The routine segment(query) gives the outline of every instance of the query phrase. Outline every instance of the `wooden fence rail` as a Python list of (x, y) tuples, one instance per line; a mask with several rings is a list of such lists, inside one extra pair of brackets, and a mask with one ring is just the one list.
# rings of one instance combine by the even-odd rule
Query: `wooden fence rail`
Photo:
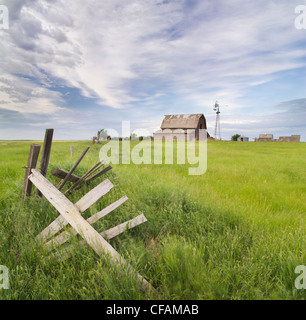
[[(117, 204), (110, 208), (106, 208), (95, 215), (90, 219), (85, 220), (80, 214), (83, 212), (110, 190), (113, 186), (109, 180), (105, 180), (99, 185), (84, 196), (75, 205), (68, 199), (43, 176), (36, 169), (32, 169), (29, 179), (42, 193), (46, 198), (57, 210), (61, 215), (43, 231), (38, 237), (44, 243), (53, 235), (62, 229), (63, 225), (68, 224), (73, 228), (73, 232), (79, 234), (92, 249), (99, 255), (103, 255), (108, 254), (112, 262), (119, 270), (123, 268), (136, 275), (137, 279), (141, 286), (141, 289), (155, 292), (155, 290), (148, 281), (132, 269), (132, 268), (106, 240), (103, 236), (108, 237), (112, 237), (121, 233), (129, 227), (139, 225), (147, 219), (142, 215), (130, 221), (128, 221), (103, 233), (99, 233), (92, 227), (91, 223), (93, 223), (103, 216), (110, 212), (117, 206), (124, 202), (127, 198), (123, 198), (119, 199)], [(55, 240), (52, 245), (57, 244)]]

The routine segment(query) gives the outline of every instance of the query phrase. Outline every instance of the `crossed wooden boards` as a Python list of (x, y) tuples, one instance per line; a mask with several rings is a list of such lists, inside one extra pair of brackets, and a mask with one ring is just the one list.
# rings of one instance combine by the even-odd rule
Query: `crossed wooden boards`
[[(135, 272), (132, 268), (105, 239), (110, 239), (121, 233), (142, 223), (148, 221), (143, 214), (118, 226), (101, 233), (98, 233), (91, 225), (118, 207), (128, 199), (126, 195), (86, 220), (80, 215), (110, 190), (115, 186), (107, 179), (105, 180), (80, 199), (75, 205), (67, 198), (42, 175), (36, 169), (32, 169), (29, 179), (45, 197), (57, 210), (61, 215), (56, 219), (37, 236), (37, 239), (42, 242), (45, 248), (50, 251), (55, 247), (65, 243), (74, 234), (79, 234), (92, 249), (100, 256), (108, 254), (112, 263), (119, 268), (125, 267), (131, 272), (136, 274), (137, 280), (141, 285), (141, 289), (155, 291), (151, 284), (139, 274)], [(58, 233), (67, 223), (73, 228), (72, 232), (64, 231), (50, 240), (49, 239)], [(70, 246), (60, 254), (57, 254), (58, 257), (67, 258), (71, 250)]]

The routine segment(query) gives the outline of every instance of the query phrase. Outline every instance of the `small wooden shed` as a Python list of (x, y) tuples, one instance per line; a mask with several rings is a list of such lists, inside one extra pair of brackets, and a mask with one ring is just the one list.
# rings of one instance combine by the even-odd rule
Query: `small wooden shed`
[(250, 141), (249, 140), (249, 137), (243, 136), (241, 136), (237, 138), (237, 141), (246, 142)]

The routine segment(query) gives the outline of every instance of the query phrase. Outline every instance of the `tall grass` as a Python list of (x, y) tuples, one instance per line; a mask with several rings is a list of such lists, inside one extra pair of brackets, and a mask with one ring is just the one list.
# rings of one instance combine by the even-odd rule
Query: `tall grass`
[[(94, 213), (126, 194), (130, 200), (93, 226), (101, 232), (143, 212), (149, 221), (110, 240), (111, 245), (143, 276), (158, 290), (157, 299), (306, 299), (305, 290), (297, 290), (293, 284), (297, 276), (294, 272), (296, 265), (306, 265), (305, 234), (306, 149), (304, 143), (264, 143), (208, 142), (208, 170), (203, 176), (188, 176), (188, 165), (113, 165), (113, 170), (106, 174), (115, 186), (109, 193), (84, 213), (85, 217)], [(59, 215), (46, 199), (38, 199), (34, 196), (22, 203), (20, 189), (0, 203), (0, 265), (8, 266), (10, 277), (10, 290), (0, 290), (0, 298), (5, 299), (151, 299), (151, 296), (140, 291), (135, 280), (125, 273), (119, 275), (106, 260), (97, 256), (90, 248), (76, 246), (71, 258), (63, 262), (48, 261), (45, 254), (35, 241), (35, 236)], [(0, 142), (0, 201), (12, 192), (23, 180), (30, 142)], [(67, 169), (71, 167), (88, 142), (53, 142), (49, 168), (49, 172), (57, 166)], [(93, 145), (75, 173), (81, 175), (99, 160), (100, 145)], [(103, 179), (84, 187), (69, 197), (74, 203)], [(48, 173), (47, 178), (57, 186), (59, 180)], [(74, 158), (70, 157), (70, 147), (74, 144)]]

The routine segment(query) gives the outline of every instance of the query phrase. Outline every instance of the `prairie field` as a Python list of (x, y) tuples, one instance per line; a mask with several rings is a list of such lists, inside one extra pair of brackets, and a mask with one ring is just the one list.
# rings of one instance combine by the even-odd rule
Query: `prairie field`
[[(95, 229), (101, 232), (144, 213), (148, 221), (110, 240), (110, 244), (145, 278), (156, 288), (156, 295), (141, 291), (134, 277), (127, 272), (118, 273), (108, 260), (100, 257), (89, 247), (78, 245), (75, 236), (71, 241), (75, 248), (70, 259), (58, 262), (48, 259), (46, 253), (37, 242), (35, 236), (54, 220), (59, 214), (46, 199), (36, 197), (34, 188), (30, 198), (21, 201), (21, 190), (31, 141), (0, 141), (0, 264), (9, 268), (9, 290), (0, 289), (0, 299), (20, 300), (25, 299), (176, 299), (193, 300), (218, 299), (306, 299), (306, 290), (298, 290), (295, 286), (295, 267), (306, 264), (306, 143), (208, 141), (207, 172), (197, 176), (188, 175), (189, 164), (182, 165), (178, 164), (112, 164), (113, 169), (89, 185), (85, 185), (68, 197), (74, 203), (95, 186), (107, 178), (116, 186), (86, 211), (83, 217), (89, 217), (126, 194), (129, 200), (108, 215), (94, 224)], [(98, 161), (101, 144), (92, 145), (90, 141), (53, 141), (47, 179), (57, 186), (60, 180), (49, 173), (57, 166), (69, 170), (87, 145), (91, 147), (74, 173), (81, 176)], [(74, 157), (70, 153), (70, 145), (74, 145)], [(70, 186), (68, 182), (63, 191)]]

